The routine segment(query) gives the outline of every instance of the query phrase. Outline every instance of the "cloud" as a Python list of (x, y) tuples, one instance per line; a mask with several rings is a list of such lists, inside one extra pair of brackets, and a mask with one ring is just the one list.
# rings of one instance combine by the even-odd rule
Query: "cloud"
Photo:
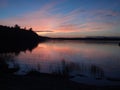
[(38, 32), (55, 32), (53, 31), (45, 30), (47, 31), (35, 31)]
[[(106, 18), (102, 18), (105, 16), (110, 17), (112, 16), (117, 17), (120, 15), (120, 12), (115, 11), (111, 10), (86, 10), (77, 8), (73, 10), (68, 12), (69, 13), (59, 13), (64, 9), (62, 8), (55, 7), (60, 3), (56, 2), (50, 2), (52, 3), (48, 3), (41, 8), (39, 10), (27, 13), (23, 15), (0, 20), (0, 24), (14, 26), (12, 25), (18, 24), (23, 27), (29, 28), (32, 27), (33, 29), (33, 30), (45, 32), (51, 31), (54, 32), (76, 32), (91, 31), (95, 31), (108, 30), (115, 27), (117, 25), (119, 25), (115, 22), (107, 22), (107, 20)], [(102, 21), (101, 22), (97, 21), (98, 19)], [(60, 12), (58, 12), (59, 10)], [(104, 21), (105, 19), (106, 21)]]
[(114, 16), (112, 17), (116, 16), (119, 16), (120, 14), (120, 12), (119, 11), (109, 10), (100, 10), (96, 11), (97, 16), (98, 15), (107, 16)]
[(115, 28), (115, 27), (119, 25), (119, 23), (113, 22), (85, 22), (87, 23), (79, 24), (72, 24), (62, 25), (56, 28), (57, 33), (58, 32), (62, 32), (60, 31), (65, 32), (87, 32), (100, 31), (110, 30)]
[(82, 24), (80, 27), (81, 30), (84, 31), (96, 31), (109, 30), (113, 28), (117, 25), (119, 25), (117, 23), (103, 22), (87, 22), (89, 23)]
[(50, 10), (52, 10), (52, 9), (55, 5), (55, 3), (49, 3), (51, 4), (47, 4), (37, 11), (32, 12), (25, 14), (21, 16), (9, 18), (2, 20), (0, 20), (0, 24), (13, 25), (17, 23), (18, 24), (24, 27), (25, 26), (29, 28), (30, 27), (34, 28), (32, 29), (38, 29), (36, 30), (41, 29), (42, 30), (43, 29), (47, 29), (47, 31), (49, 27), (52, 22), (54, 22), (55, 16), (54, 17), (51, 15), (50, 14)]
[(98, 21), (98, 20), (102, 22), (103, 21), (109, 21), (113, 22), (114, 19), (114, 21), (118, 21), (119, 18), (120, 20), (120, 11), (110, 10), (105, 10), (101, 9), (103, 10), (97, 10), (87, 11), (86, 14), (89, 14), (88, 19), (89, 17), (89, 21), (93, 21), (94, 20)]
[(61, 25), (57, 27), (56, 28), (57, 33), (58, 32), (62, 31), (67, 32), (75, 31), (77, 28), (78, 30), (77, 25), (73, 24), (67, 24), (65, 25)]
[(74, 21), (75, 18), (76, 20), (77, 14), (78, 16), (80, 12), (84, 12), (78, 9), (76, 9), (66, 14), (56, 13), (55, 13), (58, 9), (59, 11), (59, 8), (55, 8), (55, 5), (56, 7), (57, 3), (50, 3), (48, 4), (47, 4), (38, 10), (33, 12), (28, 13), (21, 16), (9, 18), (2, 20), (0, 20), (0, 24), (3, 24), (13, 26), (15, 24), (19, 24), (20, 26), (29, 28), (31, 27), (35, 30), (46, 30), (44, 31), (48, 30), (53, 31), (53, 29), (56, 30), (58, 30), (59, 27), (59, 31), (61, 28), (61, 32), (63, 29), (68, 29), (68, 32), (70, 28), (71, 30), (76, 28), (76, 25), (75, 25), (70, 22)]

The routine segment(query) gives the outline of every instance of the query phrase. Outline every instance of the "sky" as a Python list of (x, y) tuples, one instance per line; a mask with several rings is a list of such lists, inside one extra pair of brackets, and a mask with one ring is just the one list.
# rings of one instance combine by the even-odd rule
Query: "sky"
[(96, 36), (120, 36), (120, 0), (0, 0), (0, 25), (15, 26), (13, 25), (18, 24), (22, 28), (26, 27), (27, 29), (31, 28), (35, 31), (37, 31), (37, 34), (44, 36), (55, 37), (77, 37)]

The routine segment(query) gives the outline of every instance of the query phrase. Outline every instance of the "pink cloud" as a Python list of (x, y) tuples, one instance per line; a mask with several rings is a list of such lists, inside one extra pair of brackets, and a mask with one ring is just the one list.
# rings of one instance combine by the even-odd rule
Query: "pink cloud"
[[(67, 31), (71, 31), (68, 29), (72, 29), (71, 30), (76, 28), (77, 27), (73, 24), (68, 24), (68, 22), (70, 22), (75, 19), (75, 16), (77, 16), (79, 12), (79, 10), (74, 10), (69, 13), (65, 15), (58, 13), (53, 15), (52, 12), (52, 10), (59, 10), (54, 8), (56, 4), (57, 3), (51, 3), (49, 4), (48, 4), (43, 7), (39, 10), (31, 13), (28, 13), (24, 15), (19, 17), (15, 17), (2, 20), (0, 20), (0, 24), (4, 24), (12, 26), (15, 24), (19, 24), (20, 26), (29, 28), (31, 27), (35, 30), (52, 30), (53, 32), (53, 29), (56, 30), (59, 28), (60, 31), (60, 28), (62, 32), (64, 28), (67, 29), (69, 30)], [(63, 25), (63, 23), (67, 23), (67, 25)]]
[(113, 23), (115, 22), (112, 23), (108, 22), (110, 23), (106, 22), (108, 23), (104, 22), (87, 22), (83, 24), (72, 24), (62, 25), (56, 28), (57, 33), (58, 32), (62, 32), (60, 31), (65, 32), (77, 32), (75, 31), (80, 32), (88, 32), (99, 31), (103, 31), (101, 30), (105, 31), (103, 30), (109, 30), (113, 28), (116, 28), (114, 27), (118, 25), (118, 23)]
[(106, 22), (87, 22), (89, 23), (82, 24), (80, 27), (81, 30), (86, 31), (95, 31), (108, 30), (113, 28), (117, 25), (119, 24), (114, 23), (112, 23), (108, 22), (110, 23)]
[[(115, 12), (111, 10), (109, 11), (104, 10), (88, 11), (77, 9), (71, 11), (66, 14), (58, 13), (54, 14), (52, 13), (61, 9), (59, 8), (55, 8), (55, 6), (60, 2), (53, 2), (45, 5), (43, 7), (36, 11), (24, 14), (24, 15), (18, 17), (14, 17), (2, 20), (0, 20), (0, 24), (4, 25), (8, 25), (12, 26), (16, 24), (18, 24), (22, 27), (26, 27), (28, 28), (32, 27), (34, 29), (32, 30), (41, 31), (47, 31), (62, 32), (75, 32), (80, 31), (78, 32), (89, 31), (95, 31), (108, 30), (115, 27), (117, 25), (116, 23), (112, 23), (108, 22), (107, 23), (103, 22), (97, 22), (96, 19), (98, 19), (98, 16), (100, 20), (104, 19), (100, 16), (103, 15), (107, 15), (116, 16), (120, 14), (119, 12)], [(82, 14), (80, 13), (86, 13), (87, 16), (87, 13), (91, 15), (92, 16), (96, 16), (93, 18), (87, 18), (92, 20), (90, 21), (92, 22), (88, 21), (84, 22), (80, 21), (78, 22), (78, 19), (83, 18), (78, 16)], [(77, 21), (78, 23), (76, 24)], [(82, 23), (79, 23), (80, 22)]]

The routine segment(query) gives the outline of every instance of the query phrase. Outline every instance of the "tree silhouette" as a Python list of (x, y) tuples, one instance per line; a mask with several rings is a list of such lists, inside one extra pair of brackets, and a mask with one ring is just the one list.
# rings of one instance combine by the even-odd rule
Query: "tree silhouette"
[(19, 25), (15, 24), (14, 28), (16, 29), (20, 29), (20, 26)]
[(37, 45), (40, 41), (41, 40), (41, 41), (44, 40), (41, 36), (41, 38), (33, 31), (25, 30), (26, 29), (21, 29), (19, 25), (18, 26), (17, 24), (13, 27), (4, 26), (0, 25), (0, 42), (1, 40), (0, 47), (0, 51), (1, 53), (6, 52), (14, 52), (14, 51), (16, 52), (23, 51), (27, 49), (28, 50), (32, 50), (36, 45), (37, 47)]
[(31, 28), (28, 30), (33, 31), (33, 29)]
[(26, 27), (24, 27), (24, 30), (26, 30)]

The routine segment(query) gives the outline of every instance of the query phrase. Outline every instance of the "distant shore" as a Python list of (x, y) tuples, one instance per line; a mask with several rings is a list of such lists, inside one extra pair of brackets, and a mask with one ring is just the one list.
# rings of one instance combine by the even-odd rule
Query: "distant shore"
[[(85, 37), (81, 38), (83, 37), (79, 38), (52, 38), (48, 37), (48, 39), (59, 40), (93, 40), (106, 41), (120, 41), (120, 37)], [(46, 36), (46, 38), (47, 38), (47, 37)]]

